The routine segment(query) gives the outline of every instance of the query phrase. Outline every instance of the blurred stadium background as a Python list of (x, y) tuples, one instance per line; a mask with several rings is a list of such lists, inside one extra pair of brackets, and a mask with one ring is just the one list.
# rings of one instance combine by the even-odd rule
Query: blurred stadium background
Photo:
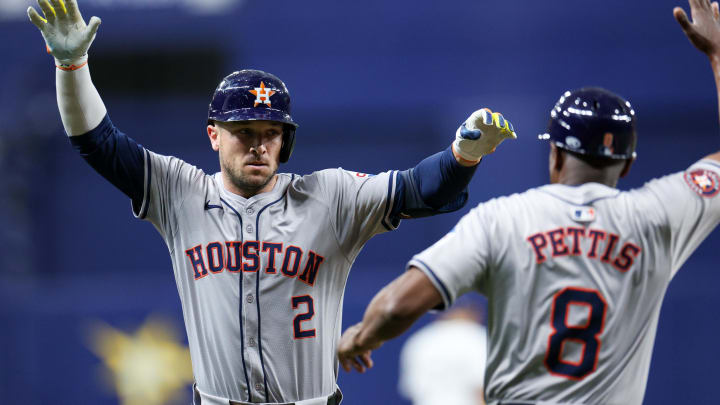
[[(711, 72), (705, 57), (691, 47), (670, 14), (683, 0), (517, 1), (385, 2), (194, 0), (80, 0), (85, 18), (98, 14), (104, 21), (90, 54), (93, 77), (116, 125), (150, 149), (182, 158), (212, 173), (219, 168), (204, 131), (207, 104), (218, 81), (232, 70), (252, 67), (275, 73), (287, 83), (293, 97), (293, 117), (300, 125), (294, 158), (280, 170), (305, 173), (332, 166), (367, 172), (406, 168), (449, 144), (459, 123), (478, 107), (488, 106), (503, 113), (513, 122), (520, 136), (483, 162), (471, 185), (470, 206), (493, 197), (543, 184), (547, 178), (547, 146), (535, 140), (546, 124), (550, 108), (564, 90), (585, 85), (602, 85), (631, 99), (639, 118), (639, 158), (621, 189), (639, 186), (652, 177), (677, 171), (720, 146), (716, 100)], [(89, 168), (71, 149), (62, 130), (54, 94), (54, 67), (39, 33), (24, 17), (29, 0), (0, 1), (0, 253), (0, 404), (142, 404), (189, 403), (190, 393), (181, 311), (166, 246), (150, 224), (133, 220), (128, 200)], [(718, 334), (720, 233), (716, 230), (682, 269), (669, 288), (662, 311), (645, 404), (716, 403), (720, 353)], [(372, 239), (353, 268), (345, 296), (344, 325), (356, 323), (373, 294), (402, 271), (407, 258), (448, 232), (462, 213), (419, 221), (405, 221), (398, 231)], [(403, 338), (389, 343), (375, 354), (376, 368), (366, 375), (340, 373), (339, 381), (348, 405), (406, 403), (397, 393), (397, 362)]]

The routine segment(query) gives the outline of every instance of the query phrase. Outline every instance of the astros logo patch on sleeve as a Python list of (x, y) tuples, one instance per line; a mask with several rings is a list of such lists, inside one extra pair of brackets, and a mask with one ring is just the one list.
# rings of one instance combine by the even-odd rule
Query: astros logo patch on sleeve
[(703, 197), (713, 197), (717, 195), (720, 190), (720, 177), (713, 171), (702, 169), (696, 169), (685, 173), (685, 180), (689, 187), (698, 194)]
[(372, 177), (375, 175), (359, 172), (350, 171), (354, 176), (358, 178), (363, 178)]

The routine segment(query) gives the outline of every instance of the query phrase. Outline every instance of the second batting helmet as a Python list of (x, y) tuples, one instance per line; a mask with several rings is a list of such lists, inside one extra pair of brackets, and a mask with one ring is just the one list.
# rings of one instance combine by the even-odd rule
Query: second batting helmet
[(223, 79), (215, 91), (208, 112), (208, 123), (218, 121), (223, 122), (240, 121), (263, 120), (280, 122), (284, 124), (283, 143), (280, 153), (279, 159), (281, 163), (287, 162), (293, 150), (295, 141), (295, 131), (298, 126), (292, 119), (290, 112), (290, 95), (286, 86), (279, 78), (271, 74), (258, 70), (248, 69), (234, 72)]
[(551, 111), (551, 116), (546, 133), (539, 135), (540, 139), (549, 140), (559, 147), (575, 153), (612, 159), (627, 159), (636, 157), (635, 149), (637, 141), (635, 113), (630, 103), (621, 97), (605, 89), (596, 87), (590, 87), (566, 92), (562, 95)]

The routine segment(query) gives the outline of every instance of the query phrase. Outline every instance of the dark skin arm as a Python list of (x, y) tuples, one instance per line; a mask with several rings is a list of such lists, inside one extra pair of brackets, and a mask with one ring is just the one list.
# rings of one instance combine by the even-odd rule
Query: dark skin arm
[(338, 355), (340, 363), (345, 371), (349, 371), (353, 368), (362, 373), (373, 366), (371, 351), (377, 349), (386, 341), (398, 336), (407, 330), (418, 318), (431, 309), (443, 303), (441, 295), (425, 274), (412, 266), (409, 270), (381, 290), (372, 300), (367, 309), (361, 322), (347, 329), (341, 338), (338, 348)]
[[(362, 322), (347, 329), (341, 338), (338, 348), (338, 355), (340, 363), (345, 370), (349, 371), (353, 368), (362, 373), (372, 366), (371, 352), (379, 347), (386, 341), (396, 337), (404, 332), (424, 313), (442, 303), (442, 298), (431, 282), (418, 268), (412, 268), (384, 288), (374, 297), (366, 311)], [(711, 4), (709, 0), (690, 0), (692, 23), (680, 7), (676, 7), (672, 12), (693, 45), (709, 57), (715, 78), (719, 103), (720, 101), (720, 9), (717, 2)], [(720, 162), (720, 151), (705, 157)]]
[[(709, 57), (715, 80), (719, 104), (720, 109), (720, 8), (717, 2), (712, 3), (708, 0), (689, 0), (691, 11), (692, 21), (689, 20), (687, 15), (682, 8), (676, 7), (673, 11), (674, 16), (690, 41), (697, 49), (704, 53)], [(705, 157), (720, 162), (720, 151)]]

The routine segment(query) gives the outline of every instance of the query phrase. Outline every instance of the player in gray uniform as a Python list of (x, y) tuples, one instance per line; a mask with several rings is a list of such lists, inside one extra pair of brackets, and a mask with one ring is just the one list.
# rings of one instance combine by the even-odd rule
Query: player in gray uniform
[[(475, 290), (488, 297), (488, 361), (485, 380), (487, 401), (489, 405), (534, 404), (602, 404), (625, 405), (642, 404), (661, 304), (669, 282), (688, 257), (720, 221), (720, 151), (692, 164), (687, 170), (650, 181), (644, 187), (624, 193), (615, 189), (616, 181), (628, 171), (633, 160), (635, 144), (634, 112), (628, 102), (609, 92), (591, 88), (565, 93), (552, 111), (548, 133), (541, 138), (551, 140), (550, 167), (551, 184), (481, 204), (468, 213), (448, 235), (410, 260), (408, 271), (378, 293), (369, 305), (362, 322), (346, 330), (339, 345), (339, 359), (345, 369), (363, 371), (372, 365), (369, 352), (407, 329), (420, 315), (433, 308), (447, 308), (462, 294)], [(690, 0), (694, 21), (691, 25), (680, 8), (673, 12), (692, 42), (710, 56), (720, 98), (720, 21), (717, 4), (702, 0)]]
[(515, 137), (512, 127), (500, 114), (478, 109), (458, 130), (454, 145), (405, 171), (390, 171), (373, 176), (339, 169), (324, 170), (309, 175), (277, 174), (278, 164), (290, 159), (297, 125), (290, 116), (290, 96), (282, 80), (268, 73), (247, 69), (227, 76), (218, 87), (209, 108), (207, 131), (212, 148), (219, 153), (221, 171), (212, 176), (176, 158), (150, 152), (117, 130), (110, 121), (104, 105), (92, 83), (87, 65), (87, 53), (100, 21), (94, 16), (86, 27), (75, 1), (39, 0), (46, 19), (41, 18), (31, 7), (28, 11), (31, 21), (40, 29), (57, 64), (58, 103), (63, 123), (72, 143), (90, 165), (132, 199), (134, 214), (153, 223), (168, 245), (181, 301), (196, 383), (195, 404), (294, 403), (300, 405), (340, 403), (341, 397), (336, 384), (338, 363), (334, 352), (340, 335), (343, 292), (350, 267), (369, 237), (396, 228), (401, 218), (421, 217), (460, 209), (467, 199), (466, 187), (483, 155), (491, 153), (503, 139)]

